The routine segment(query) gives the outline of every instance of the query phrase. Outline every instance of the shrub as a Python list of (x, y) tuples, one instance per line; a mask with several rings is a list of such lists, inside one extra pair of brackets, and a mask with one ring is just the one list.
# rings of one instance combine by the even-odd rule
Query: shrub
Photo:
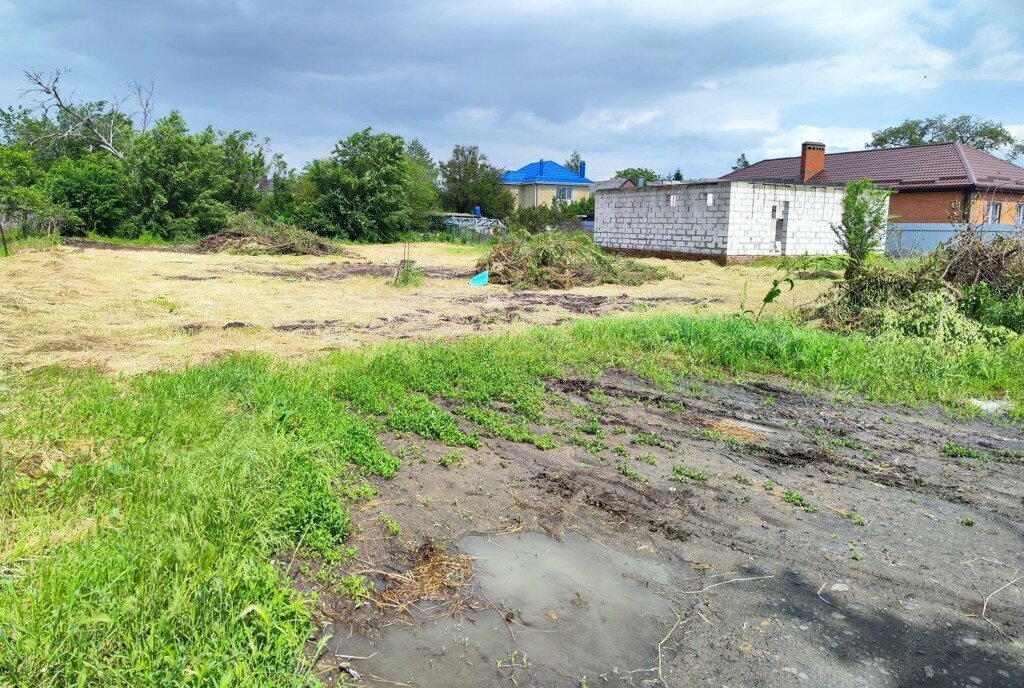
[(984, 325), (968, 318), (957, 307), (954, 297), (948, 292), (931, 291), (915, 293), (897, 308), (885, 308), (866, 313), (862, 321), (862, 328), (870, 334), (877, 336), (898, 336), (924, 339), (951, 351), (963, 351), (975, 346), (994, 347), (1003, 347), (1016, 338), (1016, 333), (1004, 327)]

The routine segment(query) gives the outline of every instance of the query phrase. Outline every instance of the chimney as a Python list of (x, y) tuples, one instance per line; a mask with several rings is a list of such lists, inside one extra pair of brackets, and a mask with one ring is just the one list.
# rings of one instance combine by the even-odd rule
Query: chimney
[(540, 158), (539, 162), (539, 166), (538, 177), (543, 176), (544, 170), (544, 160)]
[(578, 173), (581, 178), (585, 178), (586, 176), (586, 165), (585, 161), (581, 161), (579, 165), (579, 171)]
[(825, 169), (825, 143), (807, 141), (802, 144), (800, 172), (802, 181), (806, 182)]

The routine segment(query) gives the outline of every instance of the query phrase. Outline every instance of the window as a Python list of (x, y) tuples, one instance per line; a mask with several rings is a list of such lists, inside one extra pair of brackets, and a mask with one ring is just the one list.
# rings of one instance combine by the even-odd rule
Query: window
[(1024, 203), (1017, 203), (1016, 221), (1017, 225), (1024, 227)]
[(985, 222), (991, 224), (997, 224), (1000, 222), (1002, 214), (1002, 202), (988, 202), (986, 205), (986, 209)]
[(706, 200), (706, 205), (709, 207), (713, 206), (714, 200), (714, 194), (712, 193), (707, 193)]
[(771, 218), (776, 220), (777, 216), (777, 206), (773, 205), (771, 209)]
[(572, 193), (573, 189), (569, 186), (560, 186), (556, 188), (556, 196), (555, 196), (557, 200), (568, 201), (572, 201)]
[(677, 205), (678, 201), (677, 196), (676, 194), (671, 194), (669, 195), (668, 196), (668, 205), (672, 207), (678, 206)]

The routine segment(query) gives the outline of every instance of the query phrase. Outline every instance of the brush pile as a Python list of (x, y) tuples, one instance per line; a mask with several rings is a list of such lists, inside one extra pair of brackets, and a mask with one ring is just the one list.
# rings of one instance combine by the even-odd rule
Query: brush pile
[(510, 233), (493, 243), (489, 256), (481, 261), (477, 268), (490, 271), (490, 282), (521, 288), (565, 289), (580, 286), (594, 286), (604, 284), (638, 285), (667, 278), (671, 275), (666, 269), (648, 265), (635, 260), (613, 258), (602, 251), (587, 233), (542, 232), (538, 234)]
[(827, 329), (846, 332), (860, 332), (875, 336), (894, 336), (925, 340), (950, 351), (961, 352), (976, 347), (1001, 348), (1016, 340), (1024, 328), (1024, 243), (1021, 236), (1002, 237), (986, 242), (978, 231), (965, 229), (921, 260), (898, 266), (868, 265), (846, 280), (836, 283), (813, 313)]
[(315, 234), (284, 223), (257, 218), (251, 212), (242, 212), (231, 216), (228, 229), (203, 238), (198, 245), (198, 251), (206, 253), (221, 252), (250, 255), (344, 255), (343, 249), (329, 241)]
[(388, 574), (393, 583), (378, 596), (377, 602), (380, 609), (388, 609), (401, 613), (408, 613), (410, 608), (425, 599), (448, 608), (447, 615), (459, 610), (470, 593), (470, 585), (475, 575), (471, 557), (467, 555), (451, 555), (431, 543), (427, 543), (418, 550), (414, 563), (407, 571), (401, 574)]

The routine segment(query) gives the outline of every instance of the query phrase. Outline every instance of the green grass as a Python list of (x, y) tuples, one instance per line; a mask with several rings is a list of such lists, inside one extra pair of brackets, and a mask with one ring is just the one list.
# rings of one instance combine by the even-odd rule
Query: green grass
[[(634, 370), (665, 382), (720, 371), (733, 375), (782, 374), (832, 390), (846, 391), (885, 401), (956, 403), (969, 396), (1024, 399), (1024, 354), (1020, 349), (946, 357), (925, 344), (842, 336), (783, 323), (677, 316), (599, 319), (513, 335), (427, 343), (398, 343), (294, 364), (262, 355), (231, 356), (204, 367), (113, 380), (90, 372), (43, 371), (5, 376), (0, 394), (0, 684), (40, 686), (93, 685), (114, 686), (161, 685), (311, 686), (304, 649), (310, 636), (310, 600), (292, 587), (284, 568), (294, 559), (342, 559), (349, 530), (348, 502), (372, 494), (362, 478), (394, 476), (400, 465), (379, 440), (384, 431), (408, 433), (455, 447), (476, 447), (479, 430), (551, 447), (550, 439), (530, 431), (528, 423), (542, 424), (552, 404), (545, 380), (571, 372), (587, 376), (615, 366)], [(623, 461), (624, 476), (639, 475)]]
[(706, 473), (692, 469), (682, 464), (678, 464), (673, 467), (671, 479), (678, 482), (684, 482), (690, 480), (700, 482), (707, 482), (708, 478)]

